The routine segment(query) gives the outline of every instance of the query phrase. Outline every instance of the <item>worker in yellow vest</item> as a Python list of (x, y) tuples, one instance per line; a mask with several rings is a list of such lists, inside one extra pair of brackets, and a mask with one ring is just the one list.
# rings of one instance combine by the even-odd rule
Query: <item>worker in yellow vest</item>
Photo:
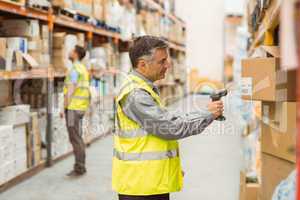
[(86, 174), (85, 158), (86, 160), (85, 145), (82, 136), (82, 120), (86, 111), (89, 107), (90, 103), (90, 92), (89, 85), (90, 83), (88, 70), (81, 61), (85, 57), (86, 53), (85, 49), (77, 45), (71, 53), (70, 53), (69, 57), (73, 64), (67, 75), (65, 80), (64, 93), (64, 103), (66, 122), (68, 132), (70, 141), (72, 145), (75, 157), (75, 162), (74, 169), (66, 176), (80, 176)]
[(199, 134), (219, 116), (223, 114), (223, 105), (222, 101), (212, 102), (208, 104), (207, 109), (197, 110), (191, 113), (172, 113), (165, 108), (161, 101), (158, 88), (153, 83), (164, 78), (167, 70), (170, 66), (168, 50), (168, 44), (163, 40), (159, 38), (151, 36), (142, 36), (135, 40), (129, 54), (133, 66), (133, 70), (130, 74), (122, 87), (116, 99), (117, 110), (116, 115), (118, 122), (118, 130), (114, 136), (113, 162), (112, 177), (112, 187), (119, 195), (119, 200), (169, 200), (169, 193), (180, 191), (183, 185), (183, 174), (180, 161), (179, 148), (177, 140)]

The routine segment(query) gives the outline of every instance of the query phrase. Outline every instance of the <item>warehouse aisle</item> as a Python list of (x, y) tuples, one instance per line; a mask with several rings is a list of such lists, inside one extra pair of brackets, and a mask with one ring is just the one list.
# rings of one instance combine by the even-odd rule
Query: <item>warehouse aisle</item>
[[(240, 136), (234, 132), (234, 122), (232, 114), (226, 114), (229, 118), (226, 122), (225, 128), (227, 132), (220, 136), (220, 122), (215, 122), (203, 135), (190, 138), (181, 141), (181, 149), (183, 161), (183, 167), (186, 173), (185, 180), (185, 186), (183, 191), (172, 195), (172, 200), (185, 200), (183, 199), (196, 200), (200, 199), (209, 200), (231, 200), (238, 199), (239, 187), (239, 177), (241, 154), (240, 149)], [(108, 137), (90, 146), (92, 147), (88, 149), (88, 168), (89, 172), (85, 177), (77, 179), (69, 179), (64, 177), (71, 167), (73, 160), (71, 157), (49, 169), (45, 170), (33, 178), (0, 195), (0, 200), (40, 200), (42, 196), (44, 200), (116, 200), (116, 196), (111, 190), (110, 182), (111, 174), (112, 137)], [(191, 96), (183, 101), (179, 102), (179, 105), (174, 105), (175, 109), (179, 107), (184, 110), (189, 110), (194, 109)], [(208, 98), (198, 97), (201, 103), (206, 102)]]

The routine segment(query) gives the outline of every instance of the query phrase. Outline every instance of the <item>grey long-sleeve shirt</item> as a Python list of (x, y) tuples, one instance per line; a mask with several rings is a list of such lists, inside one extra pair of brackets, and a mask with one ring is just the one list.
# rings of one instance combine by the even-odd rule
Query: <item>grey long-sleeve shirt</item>
[[(175, 140), (185, 138), (190, 136), (199, 134), (209, 125), (213, 122), (214, 118), (212, 114), (207, 110), (200, 110), (193, 112), (182, 114), (184, 113), (178, 113), (172, 112), (167, 109), (159, 107), (155, 101), (150, 94), (146, 91), (142, 89), (135, 89), (123, 99), (121, 103), (123, 111), (127, 117), (137, 122), (143, 129), (149, 133), (153, 134), (163, 139), (171, 140)], [(150, 81), (137, 72), (133, 72), (134, 75), (138, 76), (147, 82), (151, 86), (153, 87), (153, 90), (159, 94), (158, 88)]]

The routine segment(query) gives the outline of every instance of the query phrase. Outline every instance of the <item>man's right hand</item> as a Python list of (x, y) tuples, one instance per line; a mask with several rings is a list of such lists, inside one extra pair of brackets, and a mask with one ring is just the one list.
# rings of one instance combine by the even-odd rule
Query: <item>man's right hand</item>
[(215, 119), (222, 115), (224, 111), (224, 106), (222, 101), (221, 100), (219, 101), (210, 102), (207, 107), (208, 109), (213, 115)]

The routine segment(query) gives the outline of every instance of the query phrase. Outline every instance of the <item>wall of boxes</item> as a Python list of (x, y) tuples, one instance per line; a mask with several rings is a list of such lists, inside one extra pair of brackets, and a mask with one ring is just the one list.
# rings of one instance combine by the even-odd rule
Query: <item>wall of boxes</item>
[[(69, 142), (64, 118), (60, 114), (63, 109), (63, 81), (66, 74), (73, 65), (68, 58), (70, 52), (76, 44), (87, 47), (88, 52), (83, 62), (91, 72), (91, 85), (92, 101), (91, 106), (84, 118), (83, 123), (84, 140), (88, 144), (92, 143), (95, 139), (103, 137), (114, 128), (114, 96), (124, 77), (132, 69), (128, 54), (128, 49), (120, 49), (122, 45), (127, 45), (134, 37), (147, 34), (164, 37), (170, 44), (170, 53), (173, 66), (167, 78), (158, 84), (162, 91), (166, 103), (171, 103), (184, 95), (185, 87), (185, 28), (184, 23), (174, 16), (174, 1), (140, 1), (102, 0), (55, 0), (51, 2), (44, 0), (21, 0), (17, 1), (1, 0), (0, 10), (4, 13), (0, 18), (0, 144), (0, 189), (8, 183), (13, 181), (26, 172), (45, 165), (45, 161), (48, 157), (47, 150), (47, 127), (50, 113), (52, 125), (51, 159), (55, 160), (61, 158), (70, 153), (72, 149)], [(54, 22), (50, 20), (49, 16), (53, 16)], [(54, 29), (50, 29), (53, 22)]]
[[(277, 30), (281, 27), (279, 11), (283, 8), (283, 1), (261, 1), (261, 4), (250, 0), (248, 3), (248, 19), (249, 31), (251, 35), (248, 46), (248, 50), (249, 57), (242, 60), (242, 98), (246, 101), (255, 101), (258, 108), (256, 120), (249, 123), (246, 130), (247, 135), (252, 133), (255, 128), (259, 127), (259, 134), (257, 146), (256, 165), (258, 176), (258, 182), (256, 183), (255, 190), (253, 190), (253, 183), (245, 183), (244, 173), (241, 174), (241, 195), (240, 199), (256, 199), (267, 200), (271, 199), (280, 183), (290, 177), (295, 180), (296, 148), (296, 135), (297, 131), (296, 124), (296, 70), (291, 68), (287, 69), (283, 64), (282, 49), (282, 44), (279, 39), (280, 34)], [(295, 189), (290, 191), (286, 195), (293, 193), (295, 194)], [(255, 193), (255, 197), (251, 196)]]

